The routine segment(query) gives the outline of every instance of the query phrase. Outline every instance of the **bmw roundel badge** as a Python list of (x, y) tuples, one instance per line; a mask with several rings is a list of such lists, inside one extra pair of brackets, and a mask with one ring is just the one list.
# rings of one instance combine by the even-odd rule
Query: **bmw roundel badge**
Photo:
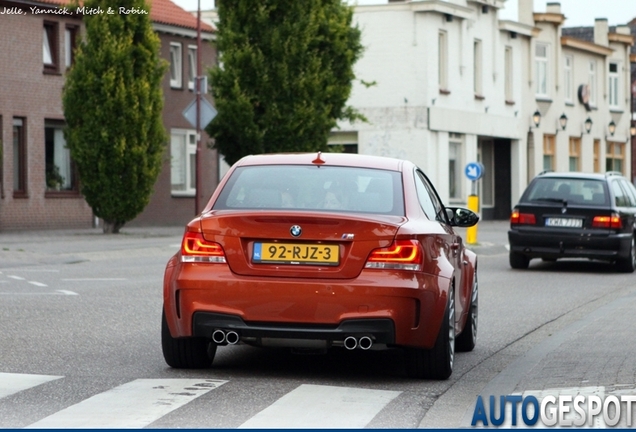
[(293, 225), (290, 229), (291, 236), (298, 237), (301, 235), (302, 231), (301, 227), (298, 225)]

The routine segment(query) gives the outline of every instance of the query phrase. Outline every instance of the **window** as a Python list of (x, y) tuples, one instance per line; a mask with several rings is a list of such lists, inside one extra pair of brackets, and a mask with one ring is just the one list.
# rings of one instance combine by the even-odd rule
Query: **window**
[(328, 139), (328, 145), (333, 146), (331, 151), (336, 152), (358, 154), (358, 132), (342, 132), (331, 132)]
[(601, 141), (597, 139), (595, 139), (593, 144), (594, 160), (594, 172), (598, 173), (601, 171), (600, 168), (600, 163), (601, 145)]
[(479, 40), (475, 40), (474, 43), (474, 92), (476, 96), (480, 96), (483, 94), (482, 81), (482, 42)]
[(449, 199), (454, 200), (458, 200), (462, 198), (462, 178), (463, 174), (462, 163), (462, 135), (451, 132), (449, 142)]
[(448, 92), (448, 53), (447, 34), (443, 31), (439, 31), (438, 50), (438, 80), (440, 91), (444, 92)]
[(65, 67), (68, 68), (74, 63), (74, 50), (76, 43), (77, 27), (73, 26), (67, 26), (65, 29), (65, 43), (64, 47), (65, 53)]
[(610, 63), (609, 66), (609, 106), (615, 108), (619, 107), (619, 98), (620, 94), (619, 89), (619, 85), (620, 81), (619, 76), (619, 68), (617, 63)]
[(14, 197), (26, 197), (27, 191), (27, 160), (25, 128), (25, 119), (21, 118), (13, 118), (13, 193)]
[(396, 171), (340, 166), (324, 166), (319, 169), (311, 165), (260, 165), (239, 167), (232, 173), (214, 205), (214, 210), (237, 209), (277, 209), (284, 208), (288, 211), (345, 211), (359, 213), (371, 213), (404, 216), (404, 197), (401, 174)]
[(58, 72), (58, 56), (57, 23), (44, 21), (43, 28), (43, 63), (45, 72), (54, 73)]
[(494, 206), (495, 197), (494, 190), (494, 141), (490, 139), (488, 140), (480, 140), (478, 143), (478, 151), (477, 160), (484, 165), (484, 170), (482, 178), (478, 181), (478, 185), (481, 191), (477, 194), (481, 196), (481, 207), (490, 207)]
[(588, 74), (589, 94), (589, 102), (591, 106), (596, 106), (596, 95), (597, 91), (596, 78), (596, 61), (590, 61), (589, 66)]
[(570, 137), (569, 142), (569, 171), (580, 171), (581, 155), (581, 139), (577, 137)]
[(192, 130), (187, 130), (173, 129), (171, 132), (171, 189), (173, 194), (178, 195), (194, 196), (196, 188), (196, 131)]
[(618, 181), (612, 181), (611, 184), (615, 199), (615, 205), (619, 207), (626, 207), (630, 204), (627, 196), (620, 185)]
[(78, 186), (74, 166), (71, 160), (69, 149), (66, 146), (63, 130), (63, 123), (58, 121), (45, 121), (45, 179), (47, 192), (52, 191), (78, 191)]
[(624, 143), (614, 142), (608, 142), (606, 146), (606, 171), (614, 171), (619, 172), (624, 174), (625, 147)]
[(544, 97), (548, 97), (548, 46), (545, 44), (537, 43), (535, 49), (536, 89), (536, 96)]
[(420, 204), (424, 212), (430, 220), (436, 220), (442, 222), (446, 222), (446, 216), (442, 205), (434, 189), (423, 173), (417, 170), (416, 181), (416, 190)]
[(506, 102), (510, 103), (514, 101), (513, 88), (513, 66), (512, 51), (512, 47), (507, 46), (505, 49), (505, 98)]
[(564, 98), (566, 102), (571, 103), (573, 102), (573, 89), (572, 66), (573, 60), (572, 56), (565, 56), (564, 61)]
[(188, 73), (188, 87), (190, 90), (194, 90), (196, 81), (197, 73), (197, 47), (190, 45), (188, 48), (188, 68), (189, 66)]
[(176, 88), (182, 88), (182, 47), (180, 43), (171, 42), (170, 45), (170, 83), (171, 87)]
[(543, 152), (543, 170), (555, 170), (555, 135), (544, 135)]

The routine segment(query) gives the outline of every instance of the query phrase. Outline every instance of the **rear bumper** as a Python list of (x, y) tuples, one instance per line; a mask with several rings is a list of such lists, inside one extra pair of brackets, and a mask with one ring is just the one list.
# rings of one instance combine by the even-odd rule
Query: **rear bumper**
[(305, 340), (320, 340), (328, 342), (329, 344), (342, 343), (346, 337), (351, 336), (358, 338), (368, 335), (377, 344), (391, 345), (395, 344), (395, 330), (393, 321), (389, 319), (353, 319), (345, 320), (336, 326), (306, 325), (288, 325), (272, 323), (247, 323), (237, 316), (224, 314), (201, 312), (196, 312), (193, 317), (193, 336), (198, 337), (212, 338), (212, 333), (218, 329), (237, 332), (241, 339), (251, 341), (258, 345), (267, 345), (267, 339)]
[(344, 280), (283, 278), (258, 278), (234, 275), (225, 265), (179, 263), (167, 267), (164, 279), (164, 309), (172, 337), (210, 337), (216, 329), (236, 331), (242, 339), (249, 338), (258, 345), (258, 338), (285, 340), (322, 340), (328, 343), (341, 341), (348, 336), (370, 336), (375, 344), (432, 348), (438, 335), (448, 299), (450, 281), (442, 276), (411, 272), (395, 272), (364, 270), (357, 278)]
[(525, 229), (512, 229), (508, 231), (508, 235), (510, 246), (510, 251), (520, 253), (530, 258), (585, 258), (611, 261), (621, 258), (626, 258), (629, 254), (631, 243), (631, 233), (615, 233), (608, 231), (591, 232), (587, 230), (556, 230), (540, 228), (532, 229)]

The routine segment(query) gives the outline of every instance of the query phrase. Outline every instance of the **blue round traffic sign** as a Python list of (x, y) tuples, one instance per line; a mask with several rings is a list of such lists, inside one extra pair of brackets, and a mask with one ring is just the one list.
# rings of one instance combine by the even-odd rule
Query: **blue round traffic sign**
[(482, 177), (484, 172), (484, 165), (478, 162), (471, 162), (466, 165), (465, 169), (465, 173), (466, 177), (470, 180), (475, 181)]

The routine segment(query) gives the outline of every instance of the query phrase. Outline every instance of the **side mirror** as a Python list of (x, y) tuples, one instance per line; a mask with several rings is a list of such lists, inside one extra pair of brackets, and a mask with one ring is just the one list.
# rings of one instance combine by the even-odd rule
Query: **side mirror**
[(459, 207), (447, 207), (446, 212), (451, 226), (464, 227), (471, 227), (477, 224), (480, 218), (477, 214), (470, 210), (465, 208)]

